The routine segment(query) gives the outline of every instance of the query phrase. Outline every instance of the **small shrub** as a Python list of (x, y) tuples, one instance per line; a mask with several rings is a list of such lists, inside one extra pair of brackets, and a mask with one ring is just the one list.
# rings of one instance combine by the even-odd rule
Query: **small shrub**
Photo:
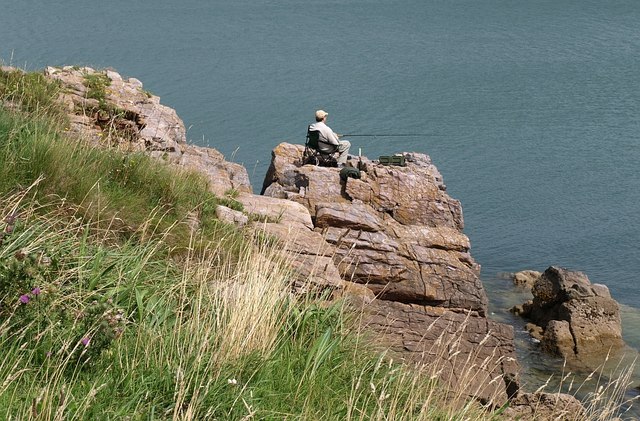
[(94, 99), (98, 100), (101, 105), (106, 107), (107, 87), (111, 85), (111, 81), (106, 74), (102, 73), (87, 73), (84, 77), (84, 85), (88, 88), (87, 94), (87, 98)]
[(241, 202), (238, 201), (233, 198), (223, 197), (221, 198), (217, 198), (217, 204), (219, 204), (240, 212), (244, 210), (244, 207)]
[(52, 278), (57, 267), (57, 261), (49, 256), (46, 250), (39, 251), (18, 250), (12, 253), (6, 253), (7, 243), (12, 242), (10, 237), (20, 233), (21, 228), (17, 213), (11, 213), (4, 218), (4, 228), (0, 233), (0, 250), (6, 257), (0, 260), (0, 317), (6, 317), (18, 301), (23, 305), (28, 304), (31, 298), (38, 298), (42, 286), (52, 282)]
[(148, 90), (141, 88), (140, 89), (140, 90), (143, 94), (147, 96), (147, 98), (151, 98), (153, 97), (153, 93)]
[(224, 196), (227, 197), (234, 199), (238, 199), (236, 198), (240, 195), (240, 191), (234, 188), (232, 188), (225, 191)]

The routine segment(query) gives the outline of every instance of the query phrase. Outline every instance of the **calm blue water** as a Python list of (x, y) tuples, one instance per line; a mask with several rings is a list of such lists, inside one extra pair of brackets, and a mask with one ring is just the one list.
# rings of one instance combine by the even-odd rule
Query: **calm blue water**
[[(495, 302), (508, 284), (498, 281), (498, 273), (559, 265), (586, 272), (592, 281), (607, 284), (618, 301), (638, 310), (640, 219), (640, 1), (634, 0), (315, 0), (197, 0), (138, 2), (115, 0), (109, 2), (0, 0), (0, 59), (31, 70), (50, 65), (75, 64), (114, 68), (124, 75), (137, 77), (185, 120), (190, 141), (220, 149), (229, 159), (245, 164), (258, 192), (274, 146), (282, 141), (303, 142), (305, 129), (317, 108), (330, 112), (329, 124), (340, 133), (422, 133), (430, 135), (412, 138), (351, 138), (354, 147), (370, 157), (404, 151), (429, 153), (445, 178), (450, 194), (462, 201), (473, 254), (483, 268), (483, 277)], [(640, 323), (638, 317), (625, 317), (625, 333), (631, 345), (640, 349)]]

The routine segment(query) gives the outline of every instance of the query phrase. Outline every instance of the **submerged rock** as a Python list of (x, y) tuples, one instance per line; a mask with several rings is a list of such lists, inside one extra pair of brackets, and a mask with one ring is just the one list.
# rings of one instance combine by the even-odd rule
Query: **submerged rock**
[(525, 270), (518, 272), (514, 273), (511, 277), (514, 285), (522, 287), (527, 289), (531, 289), (537, 280), (542, 274), (540, 272), (531, 270)]

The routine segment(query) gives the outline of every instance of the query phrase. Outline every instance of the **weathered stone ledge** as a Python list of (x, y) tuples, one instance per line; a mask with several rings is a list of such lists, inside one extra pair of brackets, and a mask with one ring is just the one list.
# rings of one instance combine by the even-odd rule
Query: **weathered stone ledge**
[[(115, 71), (109, 70), (98, 71), (88, 67), (78, 67), (66, 66), (61, 68), (55, 67), (47, 67), (44, 72), (45, 76), (60, 83), (62, 88), (59, 100), (66, 108), (70, 117), (69, 131), (98, 146), (105, 147), (114, 147), (125, 151), (142, 152), (176, 166), (197, 171), (206, 176), (213, 192), (220, 196), (231, 190), (252, 193), (247, 171), (243, 166), (226, 161), (221, 153), (213, 149), (187, 144), (185, 126), (174, 110), (160, 103), (160, 98), (144, 90), (142, 82), (134, 78), (125, 79)], [(105, 86), (104, 91), (89, 93), (89, 82), (91, 78), (99, 78)]]

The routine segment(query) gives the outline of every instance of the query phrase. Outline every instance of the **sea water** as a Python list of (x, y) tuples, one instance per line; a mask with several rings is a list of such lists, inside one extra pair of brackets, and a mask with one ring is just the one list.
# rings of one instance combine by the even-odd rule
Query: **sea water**
[(66, 1), (0, 0), (0, 60), (32, 71), (48, 65), (85, 65), (114, 68), (125, 76), (137, 77), (185, 120), (191, 143), (214, 147), (248, 169), (255, 192), (259, 192), (274, 146), (283, 141), (301, 144), (316, 109), (329, 111), (328, 123), (337, 133), (374, 134), (378, 136), (350, 138), (353, 148), (372, 158), (404, 151), (428, 153), (442, 173), (450, 194), (462, 202), (467, 234), (471, 239), (473, 256), (482, 266), (482, 277), (490, 295), (493, 317), (515, 324), (517, 333), (522, 334), (522, 322), (510, 317), (505, 308), (527, 297), (516, 294), (502, 274), (525, 269), (543, 270), (552, 264), (586, 272), (591, 281), (608, 285), (614, 298), (624, 305), (624, 337), (633, 348), (640, 349), (640, 326), (638, 293), (640, 252), (640, 2), (635, 0), (245, 0)]

